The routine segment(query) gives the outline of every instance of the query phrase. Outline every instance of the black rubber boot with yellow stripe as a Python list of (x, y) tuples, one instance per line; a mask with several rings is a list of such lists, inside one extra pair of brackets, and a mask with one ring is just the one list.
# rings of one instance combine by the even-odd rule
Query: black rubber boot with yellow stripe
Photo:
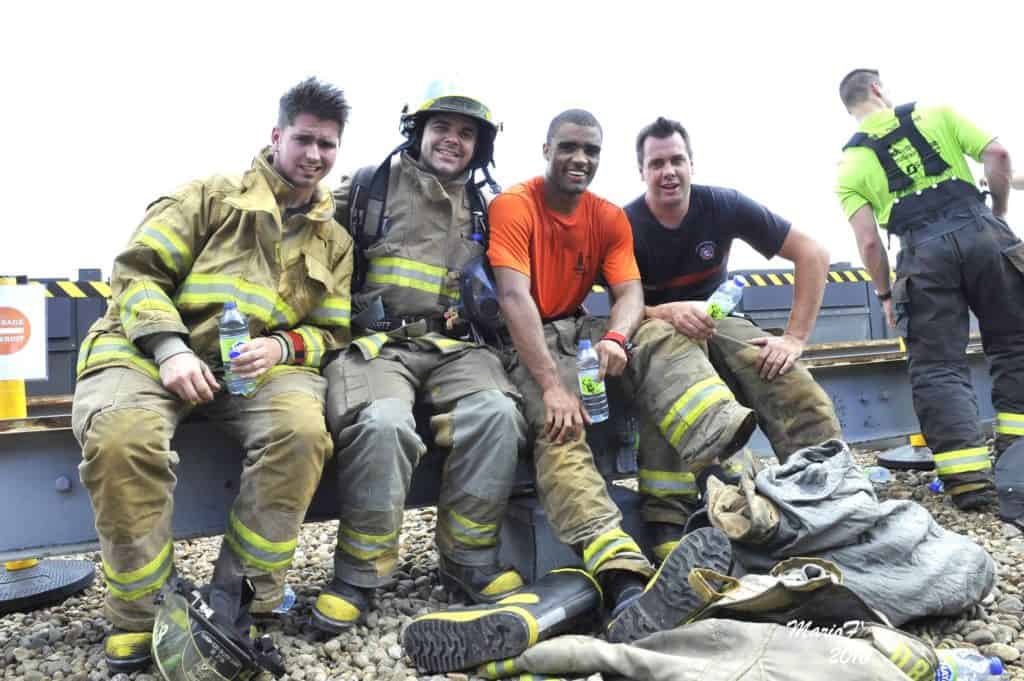
[(440, 578), (443, 585), (450, 594), (461, 592), (473, 603), (495, 603), (521, 590), (524, 585), (521, 575), (514, 569), (497, 565), (481, 566), (464, 566), (442, 556), (440, 560)]
[(403, 635), (403, 649), (420, 670), (429, 673), (444, 673), (471, 669), (487, 662), (515, 657), (537, 642), (570, 630), (584, 623), (597, 612), (601, 604), (601, 594), (597, 583), (582, 569), (564, 568), (550, 571), (532, 586), (493, 604), (473, 607), (454, 608), (417, 617), (405, 629)]
[(722, 574), (728, 574), (732, 563), (731, 545), (725, 534), (718, 529), (709, 527), (696, 530), (683, 537), (671, 552), (645, 587), (643, 594), (614, 614), (606, 629), (606, 639), (611, 642), (632, 642), (653, 633), (673, 628), (693, 616), (704, 604), (697, 592), (691, 587), (687, 577), (693, 568), (706, 568)]
[(152, 632), (130, 632), (118, 629), (114, 629), (105, 639), (104, 648), (106, 663), (111, 676), (120, 673), (126, 674), (147, 668), (152, 662)]
[(312, 611), (312, 623), (317, 629), (332, 634), (337, 634), (357, 624), (368, 610), (370, 601), (370, 594), (369, 590), (357, 587), (335, 578), (329, 587), (319, 594)]

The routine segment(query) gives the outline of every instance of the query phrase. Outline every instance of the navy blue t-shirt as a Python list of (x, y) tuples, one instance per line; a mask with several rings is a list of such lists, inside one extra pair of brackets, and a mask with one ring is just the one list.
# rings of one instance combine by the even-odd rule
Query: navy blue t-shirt
[(643, 195), (624, 208), (632, 226), (635, 253), (641, 275), (647, 305), (654, 305), (678, 301), (707, 299), (724, 280), (728, 269), (728, 257), (733, 239), (738, 238), (749, 244), (767, 259), (778, 253), (790, 230), (791, 223), (736, 190), (704, 185), (692, 185), (689, 210), (678, 229), (666, 229), (651, 212)]

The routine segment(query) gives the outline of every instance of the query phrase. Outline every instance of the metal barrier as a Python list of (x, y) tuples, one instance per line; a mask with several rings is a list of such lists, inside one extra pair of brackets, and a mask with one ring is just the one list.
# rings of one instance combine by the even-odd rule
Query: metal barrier
[[(29, 419), (0, 421), (0, 560), (69, 553), (96, 547), (91, 506), (76, 472), (81, 453), (70, 429), (70, 397), (74, 387), (74, 368), (79, 343), (92, 321), (106, 310), (105, 290), (97, 271), (85, 271), (78, 281), (40, 280), (47, 288), (50, 381), (27, 383), (31, 407)], [(855, 444), (901, 443), (920, 429), (913, 412), (905, 366), (905, 352), (899, 339), (889, 337), (881, 309), (864, 272), (839, 265), (830, 274), (823, 305), (804, 360), (834, 402), (846, 439)], [(236, 493), (242, 457), (239, 447), (209, 423), (190, 419), (180, 427), (173, 443), (181, 458), (175, 502), (174, 531), (178, 538), (222, 533), (228, 506)], [(521, 461), (517, 479), (522, 495), (512, 500), (503, 539), (507, 558), (529, 577), (573, 555), (555, 540), (534, 497), (528, 495), (534, 476), (529, 461)], [(751, 284), (745, 288), (741, 311), (766, 330), (784, 328), (792, 300), (792, 271), (735, 271)], [(598, 464), (607, 477), (626, 477), (636, 471), (635, 445), (624, 419), (628, 411), (614, 408), (626, 401), (613, 397), (613, 411), (619, 415), (588, 433)], [(408, 507), (436, 504), (444, 453), (432, 448), (415, 472)], [(968, 355), (983, 421), (994, 418), (987, 367), (977, 344), (971, 344)], [(333, 519), (338, 509), (333, 467), (328, 468), (306, 519)], [(616, 486), (629, 530), (639, 533), (636, 495)], [(608, 293), (598, 287), (586, 301), (591, 314), (608, 314)], [(759, 430), (750, 444), (755, 451), (766, 454), (772, 450)]]

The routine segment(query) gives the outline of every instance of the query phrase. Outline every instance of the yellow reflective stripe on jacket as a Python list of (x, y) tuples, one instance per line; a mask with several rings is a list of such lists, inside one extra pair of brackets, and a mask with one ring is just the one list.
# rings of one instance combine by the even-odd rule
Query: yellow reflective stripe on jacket
[[(672, 446), (677, 446), (686, 430), (715, 402), (734, 399), (733, 394), (719, 377), (714, 376), (698, 382), (689, 388), (671, 407), (659, 424), (659, 429)], [(674, 428), (671, 425), (678, 420)]]
[(1020, 414), (1003, 412), (998, 412), (997, 417), (996, 424), (993, 431), (998, 434), (1017, 435), (1024, 435), (1024, 414)]
[(214, 274), (192, 273), (185, 279), (174, 301), (180, 306), (198, 306), (235, 301), (242, 312), (259, 320), (270, 326), (291, 328), (297, 324), (299, 320), (295, 311), (276, 294), (272, 289), (248, 282), (240, 278)]
[(388, 340), (387, 334), (382, 332), (358, 338), (351, 342), (360, 350), (365, 360), (370, 360), (378, 356), (381, 349)]
[(155, 380), (159, 380), (159, 370), (155, 362), (144, 357), (135, 345), (126, 339), (114, 336), (102, 336), (89, 343), (85, 343), (80, 350), (75, 374), (79, 377), (86, 371), (104, 365), (127, 364), (143, 372)]
[(320, 326), (335, 326), (349, 328), (351, 316), (351, 303), (350, 299), (337, 296), (328, 296), (321, 301), (319, 305), (306, 315), (306, 320), (313, 324)]
[(397, 530), (381, 535), (376, 535), (359, 532), (339, 524), (338, 537), (338, 549), (360, 560), (372, 560), (393, 551), (397, 551), (399, 531)]
[(292, 560), (297, 543), (297, 539), (275, 542), (266, 539), (247, 527), (231, 512), (229, 516), (229, 524), (223, 537), (237, 556), (247, 565), (268, 571), (288, 567)]
[(982, 446), (934, 454), (936, 473), (941, 476), (966, 472), (981, 471), (991, 469), (991, 463), (987, 447)]
[(145, 279), (141, 279), (127, 288), (119, 297), (120, 318), (125, 330), (130, 333), (130, 329), (137, 323), (139, 315), (147, 311), (153, 311), (173, 315), (176, 319), (179, 318), (178, 311), (168, 295), (157, 285), (151, 281)]
[(435, 333), (431, 333), (421, 338), (432, 344), (443, 353), (475, 345), (472, 343), (447, 337), (441, 334)]
[(155, 558), (141, 568), (126, 572), (117, 572), (104, 560), (102, 565), (103, 573), (110, 593), (123, 600), (133, 601), (159, 589), (169, 576), (173, 567), (173, 544), (169, 541)]
[(137, 238), (138, 242), (151, 248), (158, 256), (167, 268), (176, 274), (180, 274), (189, 270), (193, 261), (192, 254), (189, 248), (171, 228), (157, 221), (150, 221), (143, 226)]
[(698, 491), (695, 477), (693, 473), (655, 470), (642, 468), (638, 470), (639, 493), (659, 497), (682, 496), (689, 496), (696, 497)]
[(640, 548), (630, 536), (621, 530), (615, 529), (602, 534), (585, 547), (583, 554), (584, 563), (588, 572), (593, 573), (606, 561), (621, 552), (630, 552), (641, 553)]
[(479, 547), (488, 547), (497, 545), (498, 537), (498, 528), (496, 524), (477, 523), (449, 508), (448, 513), (448, 527), (453, 539), (462, 544)]
[(305, 356), (303, 361), (303, 365), (315, 367), (321, 366), (325, 350), (323, 341), (322, 332), (319, 328), (311, 326), (301, 326), (295, 328), (294, 332), (298, 333), (303, 339), (305, 346)]
[(457, 288), (448, 286), (448, 272), (446, 268), (427, 264), (400, 257), (382, 257), (369, 260), (367, 282), (382, 285), (392, 285), (447, 297), (456, 303), (459, 299), (459, 292)]

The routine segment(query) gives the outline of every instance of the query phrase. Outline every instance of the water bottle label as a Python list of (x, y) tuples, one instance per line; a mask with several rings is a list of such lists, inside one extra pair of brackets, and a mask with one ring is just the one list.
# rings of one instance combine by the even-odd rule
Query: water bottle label
[(728, 314), (722, 306), (716, 302), (710, 302), (708, 306), (708, 313), (713, 319), (720, 320), (728, 316)]
[(579, 386), (582, 397), (595, 397), (605, 394), (605, 388), (604, 381), (598, 380), (595, 376), (581, 375), (579, 378)]
[(231, 360), (239, 356), (241, 347), (247, 341), (231, 338), (227, 338), (220, 341), (221, 353), (222, 361), (226, 367), (230, 364)]
[(936, 681), (955, 681), (956, 675), (951, 666), (945, 663), (940, 661), (936, 670), (935, 677)]

